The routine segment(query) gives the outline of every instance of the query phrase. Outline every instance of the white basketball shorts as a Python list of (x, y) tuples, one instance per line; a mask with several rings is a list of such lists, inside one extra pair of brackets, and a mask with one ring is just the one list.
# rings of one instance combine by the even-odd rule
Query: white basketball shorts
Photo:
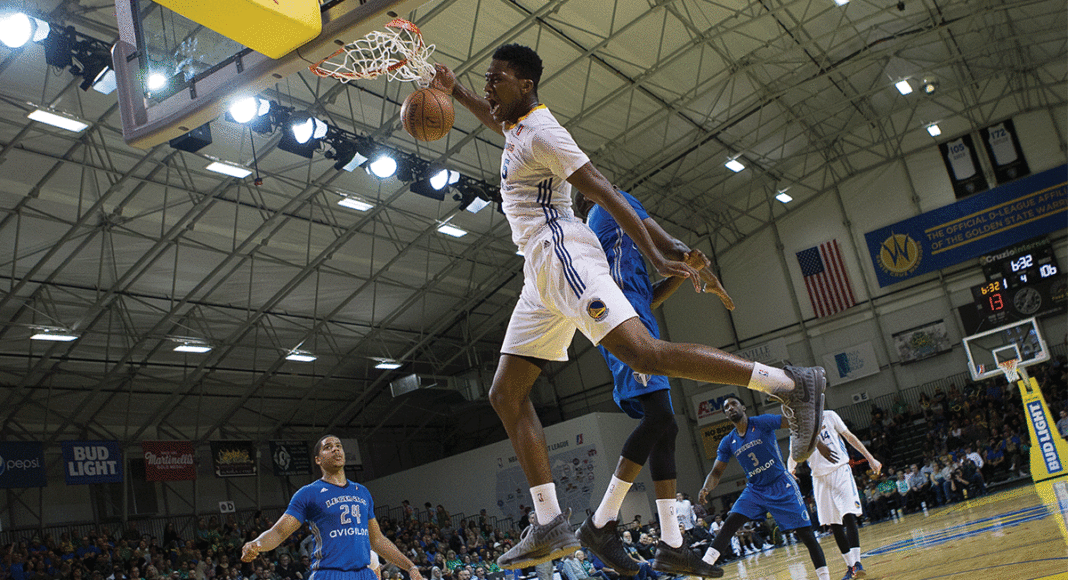
[(856, 484), (849, 466), (843, 465), (829, 474), (822, 476), (813, 476), (813, 493), (817, 508), (818, 519), (821, 525), (836, 524), (842, 524), (842, 517), (849, 512), (858, 516), (862, 514), (862, 508)]
[(508, 325), (501, 353), (566, 362), (568, 349), (577, 328), (596, 346), (614, 328), (637, 314), (611, 276), (605, 255), (594, 233), (583, 222), (554, 220), (528, 239), (523, 251), (525, 256), (523, 288)]

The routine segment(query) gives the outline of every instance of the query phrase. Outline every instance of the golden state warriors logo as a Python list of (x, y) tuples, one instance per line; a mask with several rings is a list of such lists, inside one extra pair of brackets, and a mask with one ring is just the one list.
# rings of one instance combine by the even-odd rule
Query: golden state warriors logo
[(916, 269), (922, 259), (922, 251), (920, 245), (907, 234), (896, 234), (892, 233), (881, 245), (878, 257), (878, 264), (885, 272), (893, 276), (907, 276)]
[(606, 304), (598, 298), (592, 298), (588, 304), (586, 309), (589, 316), (598, 322), (604, 319), (607, 315), (609, 310)]

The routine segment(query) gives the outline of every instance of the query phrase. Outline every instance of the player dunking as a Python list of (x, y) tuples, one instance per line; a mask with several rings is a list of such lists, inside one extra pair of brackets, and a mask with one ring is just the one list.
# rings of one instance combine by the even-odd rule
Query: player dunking
[(314, 448), (315, 462), (322, 469), (323, 478), (303, 487), (295, 493), (286, 511), (272, 527), (242, 547), (242, 561), (251, 562), (261, 552), (273, 550), (307, 521), (315, 540), (308, 580), (376, 580), (376, 574), (371, 567), (377, 563), (372, 557), (372, 550), (388, 561), (408, 571), (412, 580), (422, 580), (419, 570), (391, 541), (382, 534), (374, 514), (374, 503), (367, 488), (348, 480), (344, 474), (345, 454), (339, 438), (328, 434), (320, 439)]
[[(874, 458), (861, 441), (849, 430), (836, 412), (825, 409), (818, 441), (819, 453), (813, 453), (808, 460), (812, 472), (813, 490), (819, 523), (830, 526), (847, 568), (844, 580), (864, 577), (866, 573), (860, 560), (859, 533), (857, 519), (862, 513), (860, 498), (849, 462), (849, 458), (843, 438), (866, 458), (874, 473), (879, 474), (883, 464)], [(788, 469), (792, 474), (797, 465), (791, 457), (788, 461)]]
[(721, 440), (714, 465), (700, 491), (699, 501), (704, 503), (708, 495), (718, 484), (732, 457), (737, 457), (745, 473), (747, 485), (732, 507), (727, 518), (704, 557), (707, 563), (714, 564), (727, 548), (732, 537), (746, 522), (763, 517), (769, 511), (783, 530), (795, 530), (797, 536), (807, 547), (819, 580), (829, 580), (829, 573), (823, 551), (813, 533), (809, 515), (801, 497), (796, 480), (788, 473), (782, 461), (775, 433), (778, 428), (786, 427), (786, 420), (778, 415), (747, 416), (744, 404), (736, 397), (730, 397), (724, 402), (723, 409), (728, 419), (735, 425), (735, 429)]
[[(661, 533), (651, 568), (659, 572), (688, 576), (720, 577), (723, 569), (705, 563), (684, 545), (683, 537), (676, 523), (676, 482), (675, 443), (678, 429), (674, 416), (668, 380), (663, 376), (648, 376), (635, 373), (602, 346), (598, 346), (614, 378), (613, 398), (628, 415), (641, 421), (625, 442), (613, 477), (599, 506), (577, 531), (578, 539), (611, 568), (622, 573), (638, 573), (640, 565), (627, 555), (617, 535), (618, 513), (623, 500), (647, 460), (653, 480)], [(680, 277), (663, 278), (652, 286), (641, 254), (608, 212), (577, 193), (574, 210), (592, 229), (606, 255), (612, 276), (652, 336), (659, 339), (658, 325), (652, 312), (674, 293), (685, 280)], [(733, 309), (733, 302), (710, 270), (711, 264), (700, 250), (693, 250), (664, 231), (634, 196), (619, 191), (645, 225), (656, 246), (667, 256), (681, 258), (698, 271), (707, 283), (705, 289), (718, 295), (728, 309)]]
[(562, 361), (577, 328), (595, 344), (601, 344), (635, 372), (744, 386), (766, 392), (783, 400), (800, 461), (811, 453), (821, 417), (825, 379), (822, 367), (776, 369), (701, 345), (668, 343), (652, 337), (610, 275), (603, 251), (589, 228), (575, 217), (571, 208), (571, 186), (608, 211), (661, 276), (689, 277), (698, 288), (698, 273), (684, 263), (666, 259), (633, 209), (594, 166), (536, 95), (543, 67), (539, 56), (531, 48), (507, 44), (497, 49), (486, 73), (485, 99), (457, 83), (454, 73), (443, 65), (436, 65), (435, 86), (453, 96), (487, 126), (505, 137), (501, 169), (502, 207), (512, 230), (513, 240), (525, 255), (523, 289), (506, 331), (500, 362), (490, 392), (490, 401), (504, 425), (531, 489), (536, 517), (517, 544), (497, 560), (501, 568), (523, 568), (571, 553), (580, 545), (559, 505), (548, 459), (543, 429), (528, 394), (546, 361)]

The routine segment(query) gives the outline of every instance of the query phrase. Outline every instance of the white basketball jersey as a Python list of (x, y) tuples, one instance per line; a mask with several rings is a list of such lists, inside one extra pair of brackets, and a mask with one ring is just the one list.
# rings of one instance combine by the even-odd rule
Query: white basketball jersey
[(572, 209), (571, 186), (565, 179), (589, 161), (568, 132), (557, 121), (544, 105), (539, 105), (513, 125), (504, 129), (506, 144), (502, 154), (501, 171), (502, 207), (512, 230), (512, 240), (522, 249), (528, 238), (552, 220), (576, 220)]
[(819, 436), (821, 441), (836, 453), (838, 460), (832, 463), (821, 454), (818, 449), (813, 452), (809, 459), (809, 465), (814, 476), (823, 476), (833, 472), (839, 468), (848, 464), (849, 456), (845, 442), (839, 434), (849, 430), (836, 412), (827, 409), (823, 413), (822, 427)]

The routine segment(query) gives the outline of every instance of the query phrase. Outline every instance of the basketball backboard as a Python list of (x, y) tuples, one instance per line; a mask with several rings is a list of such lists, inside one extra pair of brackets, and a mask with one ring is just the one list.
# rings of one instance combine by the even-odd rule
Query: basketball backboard
[(124, 138), (132, 146), (148, 148), (175, 138), (220, 116), (234, 99), (259, 92), (271, 84), (322, 60), (345, 44), (422, 5), (427, 0), (332, 0), (321, 4), (322, 32), (318, 37), (276, 60), (256, 52), (159, 4), (145, 0), (115, 0), (119, 38), (112, 50)]
[(1045, 361), (1051, 357), (1035, 317), (1011, 323), (988, 331), (965, 337), (963, 343), (968, 359), (970, 373), (974, 381), (1002, 375), (1002, 371), (997, 367), (998, 363), (1011, 358), (1018, 359), (1018, 367), (1025, 367)]

